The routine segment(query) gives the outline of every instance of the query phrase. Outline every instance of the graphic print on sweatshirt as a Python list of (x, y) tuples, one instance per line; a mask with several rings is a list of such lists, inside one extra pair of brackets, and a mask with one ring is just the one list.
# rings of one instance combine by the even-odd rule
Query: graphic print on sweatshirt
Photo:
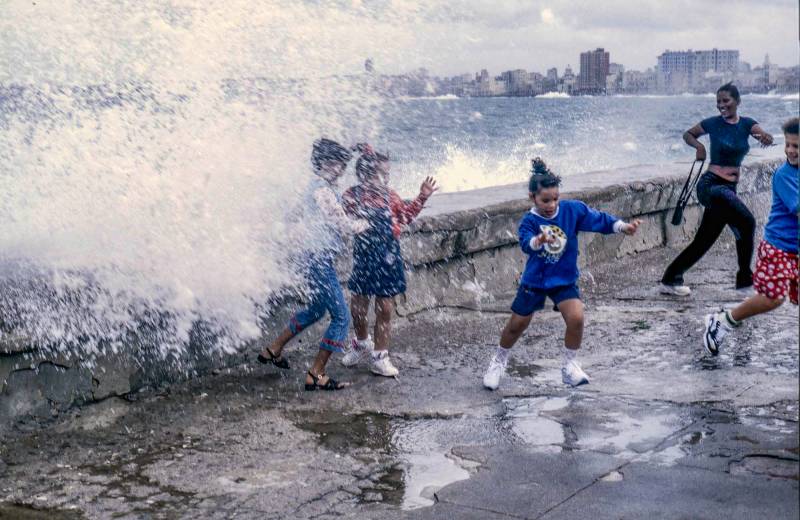
[(539, 255), (540, 257), (544, 258), (546, 262), (554, 264), (558, 262), (566, 248), (567, 242), (567, 236), (561, 228), (555, 225), (540, 225), (540, 231), (548, 237), (553, 237), (557, 240), (551, 243), (545, 243)]

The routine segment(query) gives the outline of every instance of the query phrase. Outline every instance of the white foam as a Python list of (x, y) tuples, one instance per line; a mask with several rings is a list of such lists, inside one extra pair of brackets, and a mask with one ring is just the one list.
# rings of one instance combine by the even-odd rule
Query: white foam
[[(312, 142), (322, 134), (349, 144), (375, 133), (380, 99), (371, 92), (370, 78), (361, 74), (360, 51), (377, 33), (358, 10), (322, 6), (252, 5), (241, 0), (192, 6), (143, 2), (105, 2), (66, 0), (55, 10), (16, 3), (5, 10), (0, 29), (2, 83), (24, 86), (13, 111), (3, 111), (0, 157), (0, 298), (4, 321), (38, 341), (91, 354), (105, 339), (120, 340), (110, 348), (121, 348), (126, 333), (149, 321), (158, 332), (161, 352), (184, 348), (194, 323), (205, 319), (214, 333), (224, 335), (221, 348), (229, 349), (260, 334), (255, 308), (276, 291), (297, 281), (286, 262), (303, 249), (307, 225), (288, 218), (300, 201), (300, 192), (311, 177), (309, 157)], [(352, 63), (353, 77), (329, 76), (343, 63)]]

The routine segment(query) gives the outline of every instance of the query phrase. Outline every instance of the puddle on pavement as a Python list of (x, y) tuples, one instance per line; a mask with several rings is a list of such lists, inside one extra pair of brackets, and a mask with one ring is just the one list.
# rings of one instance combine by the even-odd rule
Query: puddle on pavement
[(77, 520), (85, 518), (80, 512), (58, 509), (38, 509), (33, 507), (15, 504), (0, 503), (0, 519), (29, 520)]
[(755, 474), (775, 478), (794, 480), (800, 480), (800, 464), (798, 460), (767, 456), (754, 455), (746, 457), (742, 460), (731, 463), (729, 472), (733, 475), (740, 475)]
[(370, 453), (378, 452), (389, 457), (393, 462), (392, 468), (381, 476), (374, 486), (363, 489), (360, 499), (364, 502), (382, 502), (396, 505), (406, 510), (433, 505), (435, 501), (434, 493), (448, 484), (469, 478), (470, 472), (477, 464), (454, 456), (449, 452), (454, 445), (485, 444), (497, 441), (497, 428), (485, 418), (435, 418), (405, 419), (382, 414), (364, 413), (351, 416), (325, 418), (321, 416), (299, 416), (296, 422), (297, 427), (316, 433), (321, 444), (332, 451), (345, 452), (357, 458), (361, 456), (374, 460)]
[[(516, 438), (528, 445), (537, 447), (544, 451), (560, 451), (564, 449), (584, 449), (625, 456), (636, 456), (654, 449), (666, 438), (690, 422), (672, 406), (634, 406), (623, 403), (613, 403), (613, 410), (602, 410), (610, 404), (601, 405), (591, 397), (574, 395), (570, 397), (507, 398), (504, 402), (506, 409), (505, 418), (510, 424), (510, 430)], [(660, 453), (657, 462), (672, 463), (686, 454), (678, 447)], [(689, 437), (684, 442), (699, 442), (700, 438), (696, 439)]]
[(561, 446), (565, 444), (567, 437), (565, 433), (565, 426), (552, 418), (542, 414), (548, 412), (562, 409), (568, 406), (569, 402), (568, 398), (562, 397), (538, 397), (534, 398), (512, 398), (504, 400), (506, 411), (505, 417), (510, 421), (512, 433), (528, 445), (546, 447), (554, 451), (561, 451)]
[(546, 369), (542, 366), (534, 364), (524, 364), (516, 362), (513, 358), (509, 361), (508, 368), (508, 374), (513, 377), (528, 378), (536, 377), (542, 374)]

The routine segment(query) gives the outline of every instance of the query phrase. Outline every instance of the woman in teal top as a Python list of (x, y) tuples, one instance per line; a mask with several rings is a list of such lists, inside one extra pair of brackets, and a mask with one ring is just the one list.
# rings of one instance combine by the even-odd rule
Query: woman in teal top
[(765, 147), (773, 143), (773, 137), (763, 130), (754, 119), (737, 115), (737, 110), (741, 100), (738, 89), (729, 82), (717, 90), (717, 107), (721, 115), (705, 119), (684, 133), (685, 142), (696, 149), (696, 160), (706, 160), (706, 148), (697, 138), (709, 133), (711, 149), (710, 165), (697, 183), (697, 197), (704, 210), (696, 236), (689, 246), (668, 266), (662, 278), (661, 293), (689, 296), (692, 290), (684, 284), (683, 274), (690, 268), (710, 249), (727, 225), (731, 227), (735, 237), (738, 262), (738, 271), (736, 277), (736, 289), (745, 289), (752, 286), (752, 272), (750, 268), (754, 246), (755, 218), (736, 192), (742, 160), (749, 151), (748, 139), (751, 135)]

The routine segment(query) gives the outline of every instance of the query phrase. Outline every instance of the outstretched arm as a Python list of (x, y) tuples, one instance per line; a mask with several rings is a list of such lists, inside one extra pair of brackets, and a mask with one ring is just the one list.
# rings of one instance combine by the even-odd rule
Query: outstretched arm
[(627, 235), (632, 235), (636, 233), (641, 222), (638, 218), (629, 223), (623, 221), (610, 214), (594, 209), (580, 202), (582, 212), (578, 219), (577, 225), (578, 231), (584, 231), (597, 232), (606, 234), (615, 233), (623, 233)]
[(760, 142), (762, 147), (766, 147), (773, 144), (773, 136), (762, 129), (758, 123), (755, 123), (751, 128), (750, 135)]
[(398, 196), (395, 192), (391, 192), (391, 208), (393, 215), (398, 222), (403, 225), (411, 223), (420, 213), (429, 197), (437, 190), (436, 181), (431, 177), (427, 177), (423, 182), (421, 186), (419, 195), (413, 201), (405, 201)]

